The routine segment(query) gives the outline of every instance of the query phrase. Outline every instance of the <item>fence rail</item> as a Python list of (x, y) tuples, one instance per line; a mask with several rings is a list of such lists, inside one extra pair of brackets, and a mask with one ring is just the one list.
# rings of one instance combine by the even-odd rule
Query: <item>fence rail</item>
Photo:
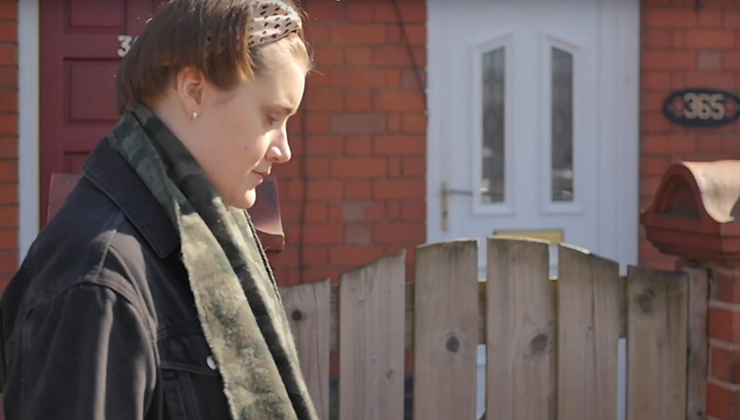
[(330, 351), (338, 352), (340, 393), (337, 412), (340, 420), (400, 420), (404, 418), (404, 350), (413, 349), (413, 418), (421, 420), (472, 420), (476, 418), (478, 344), (486, 344), (486, 420), (596, 419), (617, 420), (618, 340), (627, 337), (627, 420), (696, 420), (705, 418), (707, 276), (702, 270), (667, 272), (632, 266), (623, 278), (616, 263), (568, 245), (559, 245), (558, 279), (550, 279), (549, 244), (542, 241), (499, 237), (487, 239), (486, 281), (478, 280), (478, 244), (474, 239), (419, 246), (416, 252), (414, 283), (405, 283), (406, 254), (402, 250), (342, 276), (337, 286), (327, 281), (281, 289), (297, 343), (302, 366), (321, 417), (330, 419)]

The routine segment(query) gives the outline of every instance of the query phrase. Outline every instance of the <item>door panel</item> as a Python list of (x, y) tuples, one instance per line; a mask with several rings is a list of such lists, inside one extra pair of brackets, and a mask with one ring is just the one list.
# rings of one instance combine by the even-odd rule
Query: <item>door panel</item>
[(129, 38), (137, 36), (156, 9), (165, 0), (62, 0), (40, 2), (40, 144), (41, 158), (40, 165), (41, 221), (42, 227), (46, 222), (50, 176), (54, 172), (79, 173), (81, 163), (98, 142), (105, 136), (118, 120), (115, 108), (114, 76), (121, 56), (120, 52)]
[[(636, 210), (637, 186), (614, 181), (618, 167), (637, 171), (636, 153), (626, 158), (620, 150), (626, 144), (637, 149), (637, 84), (630, 79), (625, 57), (638, 61), (638, 43), (624, 52), (624, 40), (618, 36), (624, 14), (619, 9), (625, 5), (605, 0), (569, 0), (550, 2), (507, 0), (446, 2), (442, 0), (429, 0), (429, 76), (430, 148), (428, 237), (430, 241), (489, 236), (501, 231), (561, 231), (563, 241), (593, 251), (626, 265), (637, 252)], [(619, 230), (634, 228), (634, 243), (625, 242)], [(480, 275), (484, 277), (485, 242), (480, 242)], [(621, 135), (631, 123), (634, 129), (630, 138)]]

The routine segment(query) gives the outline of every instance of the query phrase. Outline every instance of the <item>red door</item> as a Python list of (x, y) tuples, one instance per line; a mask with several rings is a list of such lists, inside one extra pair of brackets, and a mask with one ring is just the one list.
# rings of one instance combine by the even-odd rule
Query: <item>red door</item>
[(114, 76), (121, 57), (125, 54), (132, 39), (139, 34), (148, 20), (163, 0), (55, 0), (40, 2), (40, 180), (41, 226), (46, 223), (50, 175), (56, 172), (79, 173), (81, 164), (99, 141), (107, 135), (118, 119), (115, 106)]

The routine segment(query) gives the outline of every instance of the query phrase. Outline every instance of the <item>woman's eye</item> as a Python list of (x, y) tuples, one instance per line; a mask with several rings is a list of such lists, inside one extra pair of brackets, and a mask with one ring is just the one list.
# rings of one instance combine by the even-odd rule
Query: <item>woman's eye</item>
[(272, 125), (277, 121), (277, 120), (269, 115), (266, 115), (266, 118), (269, 124)]

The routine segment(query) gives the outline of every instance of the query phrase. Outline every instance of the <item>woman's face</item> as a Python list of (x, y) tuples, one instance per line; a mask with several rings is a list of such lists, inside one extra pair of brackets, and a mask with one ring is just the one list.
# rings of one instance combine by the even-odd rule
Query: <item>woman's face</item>
[(291, 157), (286, 128), (288, 118), (296, 112), (304, 94), (306, 68), (288, 52), (281, 48), (266, 48), (263, 52), (264, 71), (258, 76), (228, 91), (220, 90), (197, 75), (184, 72), (178, 77), (178, 91), (187, 115), (198, 112), (197, 118), (192, 121), (182, 121), (178, 135), (198, 161), (227, 205), (245, 209), (250, 208), (256, 201), (255, 189), (273, 169), (274, 165), (288, 162)]

